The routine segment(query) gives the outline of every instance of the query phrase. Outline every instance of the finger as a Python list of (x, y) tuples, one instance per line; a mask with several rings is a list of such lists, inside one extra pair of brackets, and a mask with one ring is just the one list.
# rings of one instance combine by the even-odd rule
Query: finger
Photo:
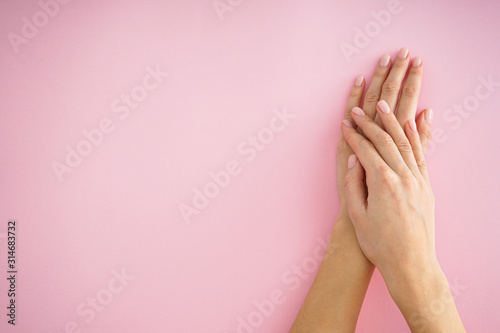
[[(409, 52), (407, 48), (401, 48), (396, 59), (387, 78), (382, 87), (382, 90), (380, 98), (386, 101), (389, 105), (390, 109), (394, 111), (396, 107), (401, 86), (407, 71), (409, 60)], [(377, 124), (381, 125), (381, 122), (377, 114), (375, 118)]]
[(365, 80), (363, 75), (359, 75), (355, 80), (351, 88), (347, 102), (346, 108), (345, 110), (344, 119), (346, 119), (352, 122), (351, 111), (353, 108), (360, 105), (364, 89), (365, 84)]
[(379, 101), (381, 93), (383, 83), (384, 83), (389, 73), (391, 64), (391, 57), (387, 54), (381, 57), (379, 61), (375, 70), (369, 86), (364, 97), (362, 109), (373, 119), (376, 114), (376, 103)]
[(418, 167), (419, 173), (427, 182), (428, 180), (428, 176), (427, 172), (425, 156), (421, 143), (419, 132), (417, 131), (417, 127), (414, 119), (410, 119), (405, 125), (404, 129), (412, 148), (416, 162)]
[[(409, 172), (408, 168), (392, 137), (378, 125), (359, 108), (354, 108), (352, 112), (353, 119), (359, 127), (375, 147), (379, 154), (388, 166), (398, 174), (402, 175)], [(360, 155), (357, 154), (361, 161), (362, 165), (366, 168)], [(357, 151), (353, 148), (355, 152)]]
[(424, 155), (427, 151), (431, 140), (431, 122), (433, 115), (433, 109), (425, 109), (419, 115), (416, 122)]
[(411, 119), (415, 119), (417, 109), (418, 99), (420, 92), (423, 74), (423, 66), (420, 56), (413, 59), (411, 67), (410, 67), (408, 76), (402, 88), (396, 116), (402, 128), (406, 122)]
[(389, 168), (375, 148), (373, 144), (363, 136), (356, 131), (353, 126), (348, 120), (344, 120), (341, 127), (343, 136), (351, 148), (352, 148), (364, 169), (367, 173), (375, 175), (381, 168)]
[[(418, 178), (420, 175), (412, 147), (403, 129), (385, 101), (381, 100), (377, 105), (377, 110), (385, 130), (392, 138), (400, 154), (409, 170)], [(414, 119), (410, 119), (410, 124), (415, 125), (414, 129), (416, 132), (416, 127)]]
[(365, 187), (364, 176), (365, 175), (362, 165), (357, 161), (356, 154), (351, 154), (348, 160), (348, 170), (343, 179), (344, 193), (345, 191), (347, 205), (349, 210), (349, 214), (353, 222), (357, 221), (360, 215), (366, 213), (367, 192)]

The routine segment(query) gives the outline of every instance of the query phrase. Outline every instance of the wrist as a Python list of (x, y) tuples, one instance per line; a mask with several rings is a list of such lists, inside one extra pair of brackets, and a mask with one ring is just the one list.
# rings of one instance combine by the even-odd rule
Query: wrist
[(406, 308), (408, 310), (413, 308), (417, 309), (427, 305), (434, 300), (439, 298), (449, 289), (448, 282), (437, 260), (431, 260), (424, 265), (418, 265), (390, 272), (381, 272), (387, 285), (389, 291), (393, 299), (400, 309)]
[(328, 245), (328, 249), (331, 253), (335, 252), (339, 256), (345, 258), (345, 267), (352, 265), (359, 267), (362, 266), (368, 266), (373, 271), (374, 267), (370, 261), (366, 258), (359, 245), (355, 229), (349, 217), (345, 217), (340, 214), (336, 220), (332, 230)]

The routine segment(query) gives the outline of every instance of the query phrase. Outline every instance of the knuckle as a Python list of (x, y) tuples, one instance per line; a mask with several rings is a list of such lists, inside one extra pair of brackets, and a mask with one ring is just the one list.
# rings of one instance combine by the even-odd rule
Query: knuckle
[(418, 89), (416, 85), (412, 84), (408, 84), (403, 87), (402, 94), (403, 95), (407, 97), (416, 97), (418, 93)]
[(371, 142), (366, 139), (363, 139), (359, 142), (358, 147), (359, 149), (363, 151), (374, 149), (374, 146)]
[(399, 85), (396, 81), (390, 80), (392, 81), (386, 81), (383, 86), (382, 89), (383, 92), (387, 94), (391, 94), (398, 93), (399, 91)]
[(382, 188), (390, 193), (395, 193), (397, 189), (396, 179), (395, 178), (387, 168), (388, 167), (383, 167), (385, 168), (381, 168), (378, 170), (379, 176), (379, 180)]
[(377, 175), (378, 178), (383, 179), (390, 178), (390, 172), (389, 167), (382, 163), (375, 165), (375, 171)]
[(353, 180), (351, 176), (350, 176), (348, 172), (343, 178), (342, 182), (345, 192), (348, 189), (349, 185)]
[(383, 146), (394, 144), (394, 141), (390, 135), (386, 132), (382, 130), (377, 132), (374, 139), (375, 139), (376, 143), (380, 145), (385, 145)]
[(420, 132), (420, 135), (423, 136), (423, 139), (429, 141), (431, 141), (432, 137), (432, 132), (431, 134), (430, 126), (428, 125), (426, 125), (424, 129)]
[(427, 166), (427, 164), (425, 158), (417, 158), (416, 161), (418, 167), (421, 168), (426, 168)]
[(413, 174), (410, 170), (406, 170), (401, 173), (402, 174), (401, 179), (402, 184), (406, 190), (406, 192), (412, 192), (415, 188), (416, 187), (415, 178)]
[(369, 90), (365, 95), (364, 101), (366, 102), (364, 103), (375, 104), (379, 101), (380, 95), (380, 94), (372, 90)]
[(393, 179), (389, 176), (387, 175), (383, 175), (385, 176), (381, 176), (381, 182), (382, 184), (385, 189), (389, 190), (389, 192), (395, 192), (395, 188)]
[(396, 142), (396, 146), (397, 146), (399, 151), (402, 152), (412, 152), (412, 147), (408, 140), (399, 140)]

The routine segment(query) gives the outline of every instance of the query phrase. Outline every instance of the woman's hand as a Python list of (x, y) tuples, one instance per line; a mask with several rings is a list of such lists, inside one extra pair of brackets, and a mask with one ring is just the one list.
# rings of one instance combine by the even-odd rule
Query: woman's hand
[[(352, 118), (367, 137), (360, 135), (348, 121), (343, 122), (342, 130), (345, 138), (357, 155), (351, 155), (348, 164), (349, 170), (343, 181), (351, 218), (356, 230), (359, 243), (365, 255), (380, 270), (384, 277), (392, 279), (406, 275), (413, 270), (421, 271), (430, 267), (437, 267), (434, 243), (434, 199), (428, 177), (425, 159), (415, 121), (410, 119), (403, 130), (386, 102), (382, 100), (376, 105), (384, 130), (359, 108), (354, 108)], [(356, 156), (360, 159), (358, 164)]]
[[(343, 181), (349, 213), (362, 251), (367, 257), (380, 271), (394, 300), (404, 315), (412, 331), (438, 332), (465, 332), (457, 311), (445, 276), (441, 270), (435, 254), (434, 213), (434, 199), (429, 180), (423, 151), (415, 120), (411, 119), (407, 121), (403, 130), (387, 102), (381, 100), (377, 105), (377, 113), (381, 123), (385, 130), (361, 109), (355, 106), (352, 111), (352, 119), (366, 137), (358, 133), (349, 121), (345, 120), (342, 126), (343, 135), (355, 153), (348, 158), (348, 171)], [(436, 302), (440, 307), (440, 311), (434, 311)], [(424, 112), (419, 118), (425, 117)]]
[[(380, 124), (380, 120), (376, 111), (376, 105), (381, 100), (387, 101), (391, 110), (395, 110), (399, 100), (399, 107), (396, 117), (402, 127), (407, 121), (416, 117), (418, 99), (423, 77), (423, 64), (420, 57), (415, 57), (410, 65), (410, 56), (407, 48), (401, 48), (393, 64), (389, 55), (384, 55), (379, 59), (368, 88), (363, 98), (366, 82), (362, 75), (358, 76), (351, 89), (344, 114), (344, 119), (352, 123), (351, 110), (356, 107), (361, 107), (368, 116)], [(345, 197), (343, 179), (347, 172), (347, 161), (353, 151), (341, 135), (337, 151), (337, 187), (341, 205), (339, 218), (350, 220)], [(425, 117), (419, 117), (417, 121), (417, 127), (421, 137), (423, 150), (425, 152), (430, 141), (432, 110), (424, 110)], [(406, 82), (402, 83), (407, 75)]]

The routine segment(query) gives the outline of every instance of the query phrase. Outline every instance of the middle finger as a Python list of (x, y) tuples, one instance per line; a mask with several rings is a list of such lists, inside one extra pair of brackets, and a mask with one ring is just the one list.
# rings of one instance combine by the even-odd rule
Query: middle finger
[[(380, 100), (385, 100), (389, 106), (391, 110), (396, 110), (398, 98), (402, 83), (405, 77), (409, 62), (409, 52), (407, 48), (401, 48), (389, 74), (386, 80), (383, 85)], [(379, 116), (377, 115), (375, 119), (377, 124), (382, 125)]]

